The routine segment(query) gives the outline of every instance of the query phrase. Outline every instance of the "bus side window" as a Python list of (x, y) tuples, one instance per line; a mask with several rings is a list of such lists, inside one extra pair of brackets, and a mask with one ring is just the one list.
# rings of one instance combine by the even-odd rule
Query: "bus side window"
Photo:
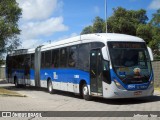
[(52, 51), (52, 68), (58, 68), (59, 66), (59, 49), (56, 49)]
[(45, 53), (45, 68), (51, 68), (51, 50), (47, 51)]
[(77, 46), (73, 46), (69, 48), (69, 52), (68, 61), (68, 67), (71, 67), (72, 68), (77, 66), (78, 58), (78, 50)]
[(110, 72), (109, 65), (109, 61), (103, 60), (103, 69), (102, 67), (103, 71), (103, 81), (109, 84), (111, 84)]
[(67, 64), (67, 58), (68, 54), (67, 56), (68, 52), (67, 48), (61, 48), (60, 51), (60, 67), (62, 68), (66, 68)]
[(41, 54), (41, 68), (44, 68), (45, 66), (45, 53), (43, 51)]
[(34, 54), (31, 54), (31, 63), (30, 64), (32, 69), (34, 69)]
[(79, 45), (79, 54), (78, 58), (79, 62), (78, 64), (78, 68), (85, 71), (89, 71), (89, 64), (90, 50), (90, 44), (83, 44)]

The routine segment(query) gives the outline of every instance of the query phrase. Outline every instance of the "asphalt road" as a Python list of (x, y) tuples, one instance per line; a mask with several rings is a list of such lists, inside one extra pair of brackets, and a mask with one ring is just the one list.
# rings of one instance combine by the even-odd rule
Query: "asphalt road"
[[(11, 84), (7, 84), (3, 83), (5, 84), (0, 84), (0, 86), (11, 90), (27, 96), (28, 97), (18, 97), (0, 96), (0, 111), (156, 111), (160, 111), (160, 93), (156, 92), (154, 96), (150, 97), (134, 99), (111, 99), (95, 98), (94, 97), (92, 101), (87, 101), (76, 95), (72, 93), (66, 92), (58, 91), (57, 90), (55, 94), (48, 94), (47, 89), (31, 87), (21, 88), (16, 88)], [(90, 120), (98, 119), (102, 119), (106, 120), (105, 116), (104, 118), (99, 116), (101, 112), (96, 112), (97, 113), (97, 117), (91, 118), (93, 117), (88, 117), (83, 119), (92, 119)], [(114, 120), (121, 119), (131, 119), (131, 120), (135, 119), (139, 120), (139, 118), (133, 117), (129, 118), (129, 117), (125, 118), (119, 117), (112, 117), (109, 119), (116, 119)], [(24, 118), (28, 120), (35, 119), (41, 119), (32, 117), (30, 118)], [(62, 118), (65, 119), (74, 119), (73, 117), (65, 117), (67, 118)], [(159, 120), (160, 118), (156, 117), (151, 119)], [(141, 118), (146, 120), (146, 118), (143, 117), (145, 116), (140, 116)], [(51, 116), (50, 118), (44, 118), (46, 119), (52, 119)], [(55, 118), (60, 120), (60, 117)], [(95, 112), (94, 112), (93, 113), (96, 117)], [(75, 119), (80, 119), (81, 120), (79, 117)], [(8, 120), (8, 118), (4, 118), (2, 119), (7, 119)], [(65, 112), (64, 115), (66, 114)]]

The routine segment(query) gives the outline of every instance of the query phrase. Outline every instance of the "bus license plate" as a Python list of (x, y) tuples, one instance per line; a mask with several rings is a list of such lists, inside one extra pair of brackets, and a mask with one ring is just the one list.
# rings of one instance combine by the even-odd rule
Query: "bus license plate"
[(135, 94), (133, 95), (138, 96), (142, 94), (142, 91), (137, 91), (133, 93)]

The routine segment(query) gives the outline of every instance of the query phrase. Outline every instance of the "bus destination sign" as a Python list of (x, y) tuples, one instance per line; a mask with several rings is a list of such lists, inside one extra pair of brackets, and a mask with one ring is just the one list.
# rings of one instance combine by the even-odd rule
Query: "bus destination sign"
[(145, 48), (145, 44), (144, 43), (132, 42), (134, 43), (128, 42), (110, 42), (109, 45), (110, 48), (136, 48), (134, 49), (138, 48), (136, 49), (141, 48)]

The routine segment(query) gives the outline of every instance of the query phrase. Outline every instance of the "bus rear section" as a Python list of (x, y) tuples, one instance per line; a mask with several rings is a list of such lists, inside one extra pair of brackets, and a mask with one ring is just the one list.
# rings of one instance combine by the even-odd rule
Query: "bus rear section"
[(7, 55), (6, 60), (6, 75), (7, 81), (10, 83), (14, 83), (17, 87), (24, 85), (22, 86), (28, 85), (32, 85), (32, 84), (31, 80), (32, 82), (34, 78), (34, 51), (31, 53), (29, 53), (29, 50), (25, 49), (18, 49), (20, 50), (16, 50), (11, 53)]

